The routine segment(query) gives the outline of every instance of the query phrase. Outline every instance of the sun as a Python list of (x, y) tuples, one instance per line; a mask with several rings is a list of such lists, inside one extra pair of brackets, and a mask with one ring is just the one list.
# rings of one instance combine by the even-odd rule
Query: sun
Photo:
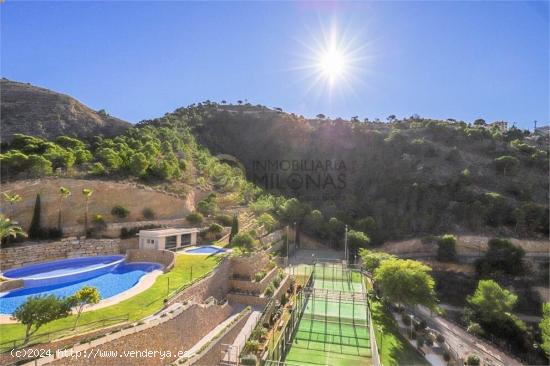
[(332, 83), (341, 78), (345, 75), (348, 62), (344, 53), (340, 50), (334, 48), (325, 51), (320, 54), (320, 58), (318, 66), (320, 72)]
[(293, 69), (298, 73), (297, 81), (306, 85), (306, 93), (312, 92), (318, 95), (325, 95), (331, 98), (338, 95), (342, 96), (355, 94), (355, 85), (363, 82), (363, 78), (368, 64), (369, 52), (368, 48), (369, 44), (368, 38), (364, 37), (361, 29), (340, 29), (335, 21), (330, 27), (321, 26), (310, 34), (310, 39), (298, 40), (301, 46), (297, 53), (299, 60)]

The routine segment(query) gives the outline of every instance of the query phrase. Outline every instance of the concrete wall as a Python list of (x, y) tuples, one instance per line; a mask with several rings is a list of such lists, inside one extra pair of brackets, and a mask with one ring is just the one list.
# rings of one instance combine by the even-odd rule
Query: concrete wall
[(20, 267), (29, 264), (68, 258), (72, 257), (91, 256), (120, 254), (119, 239), (91, 239), (81, 240), (68, 238), (60, 241), (50, 242), (37, 242), (13, 247), (3, 248), (0, 249), (0, 270), (4, 271), (11, 268)]
[(273, 279), (277, 273), (277, 267), (275, 267), (270, 271), (269, 271), (263, 279), (259, 282), (233, 279), (229, 280), (230, 287), (235, 289), (240, 292), (252, 292), (259, 295), (264, 292), (266, 288)]
[[(228, 293), (227, 296), (228, 301), (252, 306), (256, 306), (265, 307), (271, 298), (267, 297), (261, 297), (250, 295), (234, 293)], [(280, 300), (282, 294), (287, 291), (290, 285), (290, 276), (287, 275), (282, 281), (278, 289), (277, 289), (272, 297), (276, 300)]]
[(126, 258), (127, 262), (154, 262), (162, 264), (164, 267), (164, 272), (167, 272), (173, 268), (175, 263), (175, 253), (165, 250), (158, 250), (136, 249), (131, 249), (126, 252)]

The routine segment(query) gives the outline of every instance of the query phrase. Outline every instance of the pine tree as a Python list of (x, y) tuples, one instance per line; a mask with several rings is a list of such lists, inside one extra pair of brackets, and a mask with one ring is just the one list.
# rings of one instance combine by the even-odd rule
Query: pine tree
[(35, 202), (34, 210), (33, 215), (29, 229), (29, 238), (32, 239), (40, 239), (42, 233), (41, 224), (41, 199), (40, 194), (37, 194)]
[(229, 241), (230, 243), (237, 234), (239, 230), (238, 218), (236, 214), (234, 214), (233, 217), (231, 228), (230, 237), (229, 236)]

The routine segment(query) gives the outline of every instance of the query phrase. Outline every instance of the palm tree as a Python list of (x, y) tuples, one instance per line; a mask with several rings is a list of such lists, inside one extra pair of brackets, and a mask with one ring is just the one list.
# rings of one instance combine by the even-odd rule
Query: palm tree
[(14, 238), (18, 236), (18, 235), (27, 236), (21, 227), (12, 223), (11, 220), (3, 215), (0, 215), (0, 240), (3, 240), (2, 241), (7, 238), (12, 237)]
[(22, 197), (18, 194), (3, 193), (4, 199), (4, 200), (10, 204), (10, 211), (11, 217), (14, 217), (14, 204), (22, 200)]
[(62, 209), (62, 201), (67, 198), (71, 195), (71, 191), (67, 188), (63, 187), (60, 187), (59, 189), (58, 214), (58, 228), (61, 232), (61, 219), (62, 213), (61, 215)]
[(84, 188), (82, 191), (83, 196), (84, 194), (85, 200), (85, 215), (84, 219), (85, 231), (85, 236), (87, 236), (88, 230), (88, 214), (89, 204), (89, 200), (93, 193), (93, 191), (92, 189)]

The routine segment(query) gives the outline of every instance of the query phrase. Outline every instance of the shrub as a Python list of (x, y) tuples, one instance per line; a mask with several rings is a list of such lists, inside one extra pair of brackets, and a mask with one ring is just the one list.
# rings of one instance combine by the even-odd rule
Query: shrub
[(246, 342), (246, 348), (250, 350), (251, 352), (256, 353), (259, 349), (260, 346), (259, 341), (255, 340), (250, 340)]
[(274, 288), (278, 288), (281, 282), (281, 278), (280, 280), (279, 276), (276, 276), (273, 281), (273, 284)]
[(258, 362), (257, 356), (253, 354), (249, 354), (244, 356), (241, 358), (241, 363), (242, 365), (251, 366), (256, 366)]
[(220, 214), (215, 217), (215, 220), (220, 224), (224, 226), (230, 226), (232, 222), (232, 218), (230, 215), (224, 214)]
[(237, 234), (232, 240), (230, 245), (234, 246), (243, 248), (243, 250), (248, 251), (252, 251), (256, 243), (256, 241), (250, 234), (245, 232), (246, 233), (241, 233)]
[(111, 213), (114, 216), (120, 219), (126, 218), (129, 214), (130, 211), (126, 208), (120, 205), (117, 205), (112, 208)]
[(208, 229), (209, 232), (213, 234), (221, 234), (223, 231), (223, 227), (220, 225), (216, 223), (213, 223)]
[(203, 222), (204, 218), (202, 214), (198, 212), (195, 212), (188, 214), (186, 218), (187, 221), (192, 224), (198, 224)]
[(264, 296), (270, 297), (272, 296), (275, 290), (274, 285), (273, 287), (273, 283), (271, 283), (266, 289), (264, 293), (266, 295)]
[(480, 358), (476, 355), (472, 355), (474, 354), (470, 355), (469, 355), (466, 362), (466, 365), (471, 366), (479, 366), (480, 364)]
[(456, 244), (457, 238), (453, 235), (448, 234), (441, 236), (438, 240), (437, 260), (445, 262), (454, 262), (456, 259)]
[(439, 333), (436, 337), (436, 342), (440, 344), (442, 344), (445, 340), (444, 336), (440, 334)]
[(448, 363), (451, 359), (450, 355), (446, 350), (443, 354), (443, 357), (444, 361)]
[(256, 282), (259, 282), (265, 277), (266, 273), (265, 271), (260, 271), (256, 273), (255, 273), (254, 277)]
[(148, 207), (147, 207), (143, 209), (142, 212), (143, 217), (148, 220), (153, 220), (156, 216), (155, 211), (152, 209)]

